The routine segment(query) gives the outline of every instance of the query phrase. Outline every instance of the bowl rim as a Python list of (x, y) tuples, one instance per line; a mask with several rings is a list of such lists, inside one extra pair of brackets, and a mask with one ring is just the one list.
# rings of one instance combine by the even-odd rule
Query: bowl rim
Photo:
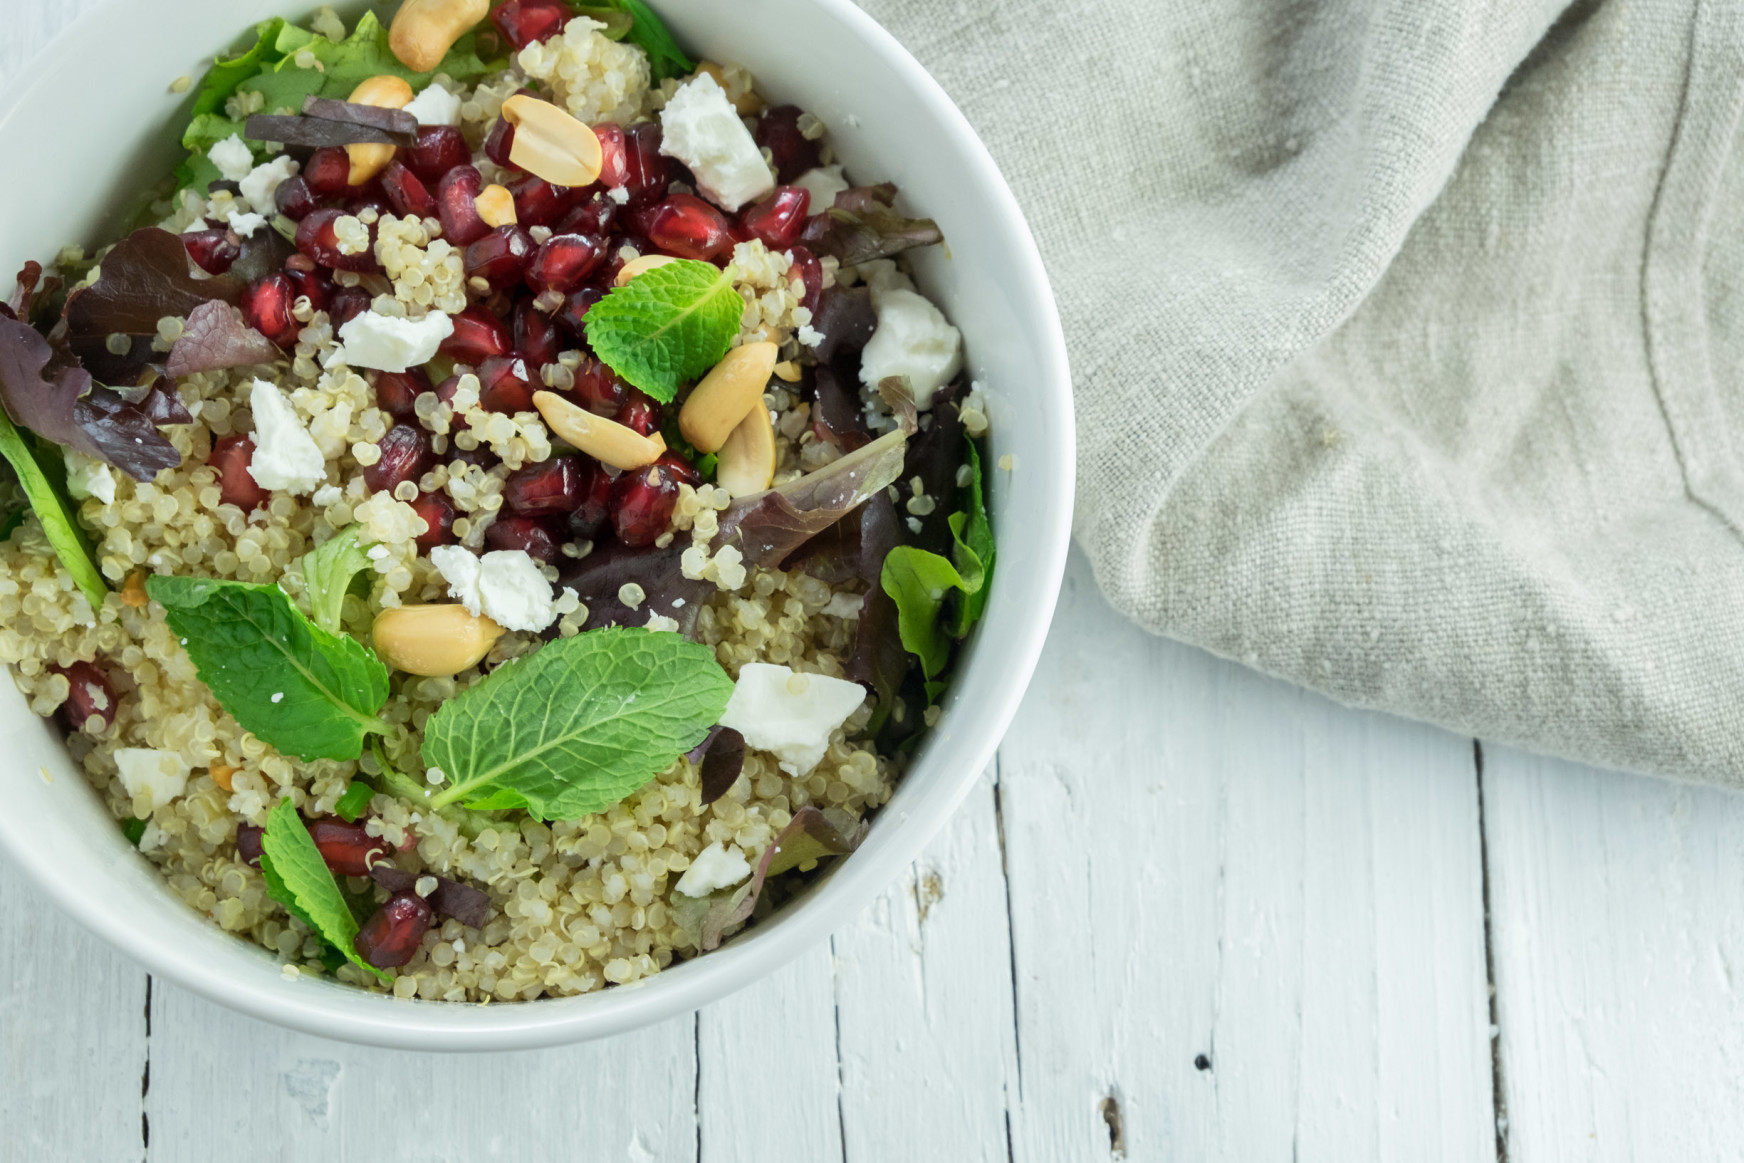
[[(1060, 479), (1048, 482), (1060, 499), (1035, 516), (1039, 554), (1024, 566), (1040, 586), (1036, 616), (1022, 620), (1006, 645), (1017, 661), (991, 701), (976, 707), (972, 762), (950, 779), (935, 777), (936, 790), (925, 801), (927, 821), (907, 824), (899, 839), (840, 862), (774, 915), (714, 952), (688, 959), (642, 981), (572, 997), (485, 1006), (414, 1002), (371, 994), (325, 979), (326, 990), (269, 991), (253, 981), (199, 971), (142, 930), (106, 928), (101, 910), (40, 863), (18, 859), (5, 821), (0, 821), (0, 847), (9, 863), (78, 923), (155, 974), (226, 1008), (293, 1030), (382, 1048), (450, 1052), (482, 1052), (549, 1047), (620, 1034), (697, 1009), (766, 976), (792, 960), (870, 904), (943, 828), (993, 758), (1037, 665), (1062, 585), (1070, 540), (1076, 472), (1074, 412), (1067, 350), (1056, 301), (1036, 242), (1018, 202), (983, 142), (939, 83), (885, 28), (848, 0), (807, 0), (896, 73), (938, 118), (941, 129), (989, 194), (989, 205), (1008, 225), (1044, 328), (1034, 339), (1043, 358), (1038, 368), (1041, 438)], [(0, 90), (0, 133), (35, 88), (65, 74), (80, 42), (128, 0), (105, 0), (62, 29)], [(329, 990), (379, 1001), (366, 1013), (361, 1006), (331, 1004)]]

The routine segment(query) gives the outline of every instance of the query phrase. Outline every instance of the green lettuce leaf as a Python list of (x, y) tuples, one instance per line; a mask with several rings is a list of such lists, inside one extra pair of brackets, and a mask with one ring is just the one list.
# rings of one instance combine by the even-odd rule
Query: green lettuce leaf
[(868, 826), (840, 808), (821, 809), (807, 805), (794, 814), (791, 821), (762, 854), (751, 878), (742, 884), (727, 887), (697, 899), (675, 891), (668, 900), (676, 923), (700, 950), (706, 952), (719, 947), (727, 929), (750, 919), (768, 878), (796, 869), (814, 865), (825, 857), (851, 854), (864, 839)]
[(261, 839), (262, 851), (260, 866), (269, 895), (347, 959), (386, 982), (393, 980), (393, 975), (367, 964), (357, 953), (354, 945), (360, 927), (343, 893), (289, 799), (283, 799), (271, 811)]
[(192, 112), (196, 119), (205, 114), (222, 113), (230, 96), (234, 94), (241, 83), (282, 58), (283, 54), (276, 49), (277, 40), (286, 23), (282, 18), (275, 17), (258, 25), (256, 43), (245, 52), (231, 58), (216, 57), (196, 92)]
[[(336, 43), (287, 24), (280, 30), (274, 49), (281, 54), (277, 60), (237, 86), (240, 92), (260, 92), (265, 99), (264, 112), (300, 113), (305, 98), (311, 95), (345, 101), (361, 82), (377, 75), (395, 75), (408, 81), (416, 91), (424, 87), (439, 72), (462, 84), (507, 66), (505, 62), (484, 62), (477, 54), (474, 35), (469, 32), (460, 38), (435, 70), (421, 73), (410, 70), (395, 57), (389, 45), (389, 31), (372, 12), (366, 12), (348, 38)], [(303, 69), (297, 62), (297, 53), (307, 50), (320, 67)]]
[(305, 759), (358, 759), (368, 735), (388, 733), (388, 725), (375, 716), (388, 697), (388, 671), (370, 650), (353, 639), (332, 634), (308, 621), (277, 586), (157, 575), (147, 581), (148, 596), (165, 607), (169, 626), (177, 633), (201, 677), (222, 705), (243, 727), (283, 753)]
[(572, 819), (605, 809), (638, 789), (703, 740), (724, 710), (734, 686), (709, 649), (671, 633), (612, 627), (554, 641), (536, 653), (499, 666), (489, 678), (446, 702), (428, 722), (422, 749), (424, 762), (443, 771), (449, 785), (429, 803), (436, 808), (459, 801), (476, 810), (523, 808), (544, 820)]
[(679, 260), (648, 270), (605, 296), (586, 313), (587, 337), (597, 356), (626, 380), (663, 403), (673, 401), (681, 384), (710, 370), (727, 352), (743, 318), (744, 304), (733, 286), (734, 268), (718, 269), (708, 262)]
[(979, 451), (973, 439), (965, 437), (966, 461), (971, 470), (971, 478), (964, 490), (968, 508), (951, 516), (949, 522), (954, 541), (953, 556), (961, 573), (979, 572), (983, 582), (966, 593), (951, 627), (951, 634), (962, 639), (983, 614), (991, 589), (987, 582), (993, 570), (996, 553), (992, 530), (986, 511), (981, 461)]
[(34, 453), (23, 434), (0, 408), (0, 454), (10, 465), (54, 552), (95, 609), (100, 608), (108, 589), (75, 520), (71, 503)]
[(314, 624), (330, 634), (340, 635), (343, 601), (357, 575), (371, 568), (371, 560), (361, 543), (359, 527), (352, 524), (302, 558), (302, 573)]

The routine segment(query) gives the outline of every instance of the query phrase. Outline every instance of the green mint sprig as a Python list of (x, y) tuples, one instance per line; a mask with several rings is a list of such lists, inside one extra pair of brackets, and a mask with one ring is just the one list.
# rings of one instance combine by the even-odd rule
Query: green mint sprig
[(269, 895), (348, 960), (388, 983), (394, 976), (366, 963), (357, 953), (354, 944), (360, 928), (335, 878), (289, 799), (283, 799), (271, 810), (262, 836), (260, 866)]
[(648, 270), (607, 294), (586, 313), (587, 337), (597, 356), (627, 381), (664, 404), (673, 400), (682, 384), (707, 372), (726, 355), (743, 317), (744, 304), (733, 285), (735, 268), (718, 269), (708, 262), (679, 260)]
[(362, 544), (359, 526), (350, 525), (302, 558), (302, 573), (314, 624), (331, 634), (341, 633), (343, 601), (357, 575), (371, 568), (371, 560)]

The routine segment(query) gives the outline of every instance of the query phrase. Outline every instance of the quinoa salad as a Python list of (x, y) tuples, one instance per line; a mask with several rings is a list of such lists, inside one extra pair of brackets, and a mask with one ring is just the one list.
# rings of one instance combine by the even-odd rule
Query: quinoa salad
[(405, 0), (389, 24), (334, 13), (265, 22), (202, 77), (180, 77), (186, 156), (122, 238), (25, 265), (0, 320), (0, 655), (34, 713), (59, 720), (70, 751), (128, 839), (193, 910), (274, 955), (286, 975), (317, 974), (398, 997), (478, 1003), (576, 994), (637, 980), (720, 944), (854, 849), (940, 709), (959, 649), (985, 608), (995, 558), (978, 445), (989, 426), (982, 388), (965, 378), (961, 335), (910, 280), (907, 252), (944, 243), (935, 222), (899, 211), (895, 186), (855, 184), (836, 161), (824, 122), (794, 106), (768, 104), (744, 67), (692, 58), (642, 0)]

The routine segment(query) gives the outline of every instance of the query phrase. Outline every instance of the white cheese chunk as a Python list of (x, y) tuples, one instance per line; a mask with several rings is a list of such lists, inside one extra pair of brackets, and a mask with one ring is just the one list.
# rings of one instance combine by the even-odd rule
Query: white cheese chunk
[(225, 180), (241, 182), (254, 168), (254, 158), (251, 150), (239, 135), (234, 134), (211, 147), (207, 155), (209, 161), (218, 169)]
[(913, 392), (918, 410), (928, 410), (936, 392), (950, 382), (963, 367), (961, 335), (927, 298), (905, 289), (891, 289), (872, 295), (877, 321), (875, 332), (862, 353), (861, 380), (874, 389), (885, 377), (905, 376)]
[(692, 171), (704, 196), (731, 213), (773, 191), (776, 182), (753, 137), (718, 83), (704, 72), (680, 87), (662, 111), (662, 154), (677, 158)]
[(228, 225), (239, 236), (247, 238), (253, 237), (259, 230), (267, 225), (267, 219), (258, 213), (245, 213), (232, 209), (228, 216)]
[(705, 897), (718, 890), (737, 884), (747, 878), (752, 871), (748, 862), (737, 847), (725, 848), (719, 841), (708, 845), (694, 858), (675, 886), (678, 893), (694, 898)]
[(191, 771), (190, 765), (180, 754), (149, 748), (122, 748), (115, 751), (114, 756), (122, 785), (135, 800), (144, 795), (146, 811), (152, 811), (182, 795)]
[(839, 165), (813, 168), (795, 179), (793, 185), (808, 190), (810, 197), (808, 213), (813, 214), (822, 213), (833, 206), (836, 195), (850, 188), (843, 174), (843, 167)]
[(404, 111), (413, 115), (421, 126), (459, 126), (461, 119), (462, 99), (439, 84), (431, 83), (405, 107)]
[(239, 180), (239, 192), (256, 212), (264, 216), (270, 216), (277, 212), (275, 199), (276, 191), (282, 183), (297, 174), (300, 167), (295, 159), (287, 155), (280, 155), (271, 161), (255, 167), (244, 177)]
[(740, 732), (750, 747), (773, 754), (784, 771), (796, 776), (805, 776), (821, 761), (828, 748), (832, 732), (862, 705), (867, 693), (859, 684), (823, 675), (797, 673), (785, 666), (761, 663), (745, 663), (719, 723)]
[(431, 311), (419, 321), (384, 315), (371, 311), (360, 314), (341, 327), (339, 335), (342, 344), (341, 356), (350, 367), (401, 373), (426, 363), (436, 355), (441, 343), (454, 333), (450, 317), (439, 311)]
[(270, 491), (283, 491), (296, 495), (309, 493), (326, 478), (325, 457), (289, 401), (275, 385), (257, 378), (252, 382), (249, 401), (255, 424), (255, 448), (248, 471), (258, 485)]
[(96, 498), (106, 504), (114, 503), (116, 480), (109, 466), (103, 462), (70, 448), (63, 448), (68, 492), (76, 499)]
[(507, 630), (539, 632), (549, 627), (558, 617), (551, 588), (535, 560), (522, 550), (497, 550), (478, 557), (460, 546), (440, 546), (430, 550), (430, 560), (448, 583), (450, 596), (461, 602), (473, 615), (489, 617)]

